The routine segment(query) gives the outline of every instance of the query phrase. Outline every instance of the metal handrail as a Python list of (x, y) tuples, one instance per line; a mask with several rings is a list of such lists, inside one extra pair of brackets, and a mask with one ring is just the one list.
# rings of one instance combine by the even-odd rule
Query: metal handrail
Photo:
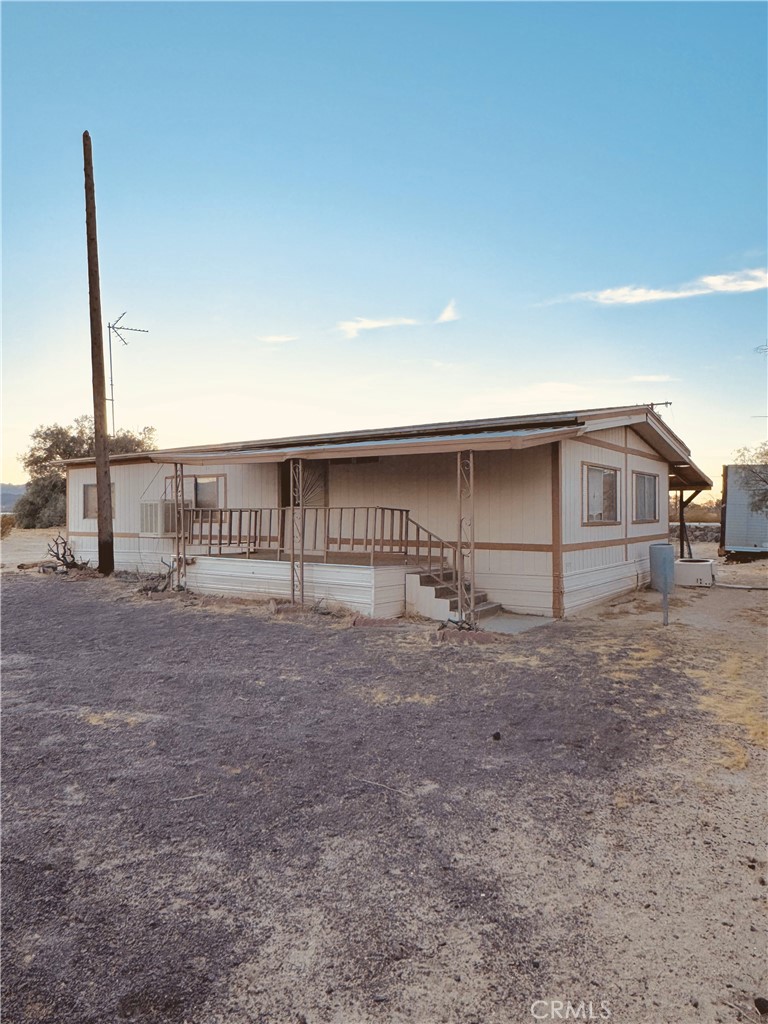
[[(446, 552), (450, 553), (448, 561), (448, 570), (456, 580), (458, 551), (457, 546), (441, 538), (424, 527), (408, 515), (409, 535), (411, 527), (415, 528), (416, 537), (415, 537), (416, 559), (420, 560), (422, 547), (426, 545), (427, 553), (427, 571), (441, 581), (445, 583), (446, 565)], [(437, 562), (433, 563), (433, 552), (436, 548), (437, 552)], [(425, 536), (426, 544), (422, 545), (421, 536)]]

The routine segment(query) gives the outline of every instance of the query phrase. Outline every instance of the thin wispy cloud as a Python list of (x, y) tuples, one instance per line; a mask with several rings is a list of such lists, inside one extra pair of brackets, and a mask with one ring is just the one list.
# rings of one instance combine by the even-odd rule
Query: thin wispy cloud
[(409, 318), (397, 317), (381, 319), (379, 320), (358, 317), (353, 320), (339, 322), (336, 327), (342, 331), (347, 339), (353, 339), (359, 336), (360, 332), (380, 329), (390, 327), (417, 325), (419, 321)]
[(443, 310), (434, 322), (437, 324), (451, 322), (460, 319), (460, 316), (456, 308), (456, 304), (454, 299), (451, 299), (450, 301)]
[(710, 294), (725, 293), (745, 293), (768, 288), (768, 270), (764, 268), (755, 268), (723, 274), (703, 276), (690, 283), (673, 288), (657, 289), (631, 285), (573, 294), (570, 299), (588, 301), (604, 305), (627, 305), (687, 298)]
[[(388, 328), (408, 326), (422, 326), (426, 324), (439, 324), (451, 322), (460, 319), (460, 315), (457, 310), (455, 300), (451, 299), (434, 321), (424, 321), (409, 317), (392, 317), (378, 318), (356, 317), (352, 319), (339, 321), (333, 329), (340, 331), (346, 339), (351, 340), (359, 337), (363, 332), (374, 331)], [(300, 336), (289, 334), (258, 335), (256, 340), (264, 344), (277, 345), (298, 341)]]
[[(378, 319), (358, 317), (351, 320), (337, 322), (336, 328), (342, 332), (347, 339), (357, 338), (361, 332), (393, 327), (408, 326), (423, 326), (425, 321), (404, 317), (394, 317)], [(457, 311), (455, 300), (451, 299), (436, 319), (427, 323), (439, 324), (454, 321), (461, 318)]]

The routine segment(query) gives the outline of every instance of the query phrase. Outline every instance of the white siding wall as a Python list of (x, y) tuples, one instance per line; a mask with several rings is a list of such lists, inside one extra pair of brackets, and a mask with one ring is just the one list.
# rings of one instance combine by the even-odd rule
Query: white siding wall
[[(113, 526), (116, 568), (146, 572), (157, 572), (163, 569), (162, 557), (169, 561), (174, 549), (173, 539), (140, 536), (140, 507), (142, 502), (171, 498), (167, 479), (173, 475), (173, 466), (149, 463), (139, 463), (130, 465), (113, 465), (110, 470), (114, 488)], [(278, 484), (277, 467), (273, 465), (255, 465), (238, 464), (185, 468), (185, 475), (226, 475), (226, 507), (269, 507), (277, 504)], [(83, 484), (96, 484), (95, 468), (71, 468), (68, 477), (67, 510), (67, 529), (70, 542), (77, 556), (97, 562), (97, 520), (83, 518)]]
[(406, 570), (402, 567), (378, 567), (373, 567), (373, 596), (372, 615), (379, 618), (390, 618), (400, 616), (405, 610), (405, 586)]
[[(426, 456), (382, 457), (378, 462), (349, 464), (329, 464), (329, 505), (334, 506), (372, 505), (408, 508), (415, 520), (445, 540), (455, 541), (457, 532), (457, 474), (455, 453)], [(479, 452), (475, 454), (475, 540), (534, 543), (551, 543), (550, 468), (549, 449), (545, 447), (521, 452)]]
[(628, 440), (627, 447), (633, 449), (652, 455), (655, 455), (653, 448), (631, 428), (628, 428)]
[[(644, 585), (649, 580), (649, 537), (657, 539), (668, 534), (668, 465), (654, 456), (647, 444), (629, 428), (613, 428), (589, 434), (592, 438), (639, 451), (648, 451), (648, 456), (629, 454), (582, 441), (565, 441), (562, 446), (563, 542), (564, 605), (566, 614)], [(583, 463), (606, 466), (619, 470), (620, 524), (612, 526), (583, 525), (583, 497), (582, 493)], [(658, 476), (657, 496), (658, 522), (634, 523), (633, 472), (649, 473)], [(596, 544), (601, 541), (617, 543), (567, 550), (568, 545)], [(634, 543), (632, 538), (645, 538)]]
[[(548, 616), (552, 615), (552, 554), (547, 552), (477, 552), (476, 557), (476, 590), (487, 592), (489, 600), (501, 603), (505, 610), (518, 613)], [(493, 571), (483, 571), (484, 554), (489, 556), (488, 561), (493, 561)]]
[(592, 438), (601, 440), (618, 445), (623, 447), (625, 443), (625, 427), (614, 427), (601, 430), (591, 431), (589, 435)]
[[(379, 567), (309, 563), (304, 565), (304, 587), (305, 603), (312, 604), (322, 601), (332, 605), (337, 604), (366, 615), (378, 617), (394, 617), (403, 613), (405, 606), (405, 569), (401, 567)], [(290, 599), (291, 567), (289, 562), (208, 557), (197, 557), (187, 570), (187, 588), (194, 592), (243, 597)]]
[[(115, 536), (114, 541), (114, 549), (115, 569), (143, 573), (153, 573), (166, 572), (173, 558), (174, 546), (172, 538), (156, 538), (144, 537), (126, 538)], [(77, 536), (69, 535), (69, 542), (76, 556), (81, 560), (88, 561), (95, 567), (98, 562), (98, 550), (97, 535), (93, 533), (86, 536)]]
[[(333, 506), (376, 505), (409, 509), (413, 519), (446, 541), (455, 543), (457, 536), (457, 463), (455, 454), (426, 456), (382, 457), (379, 462), (329, 465), (329, 504)], [(550, 448), (546, 446), (519, 452), (479, 452), (475, 454), (475, 541), (479, 544), (551, 544), (552, 536)], [(476, 578), (478, 588), (488, 592), (489, 598), (511, 610), (541, 614), (552, 614), (551, 554), (543, 552), (477, 549), (476, 554)]]

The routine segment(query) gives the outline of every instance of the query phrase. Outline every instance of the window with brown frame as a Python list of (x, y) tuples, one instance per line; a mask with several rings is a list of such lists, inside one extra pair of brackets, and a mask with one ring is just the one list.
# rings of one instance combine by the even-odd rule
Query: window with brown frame
[[(97, 493), (97, 484), (83, 484), (83, 519), (98, 519)], [(111, 486), (112, 519), (114, 519), (116, 511), (115, 506), (115, 486), (113, 482)]]
[[(183, 486), (185, 507), (191, 507), (209, 509), (226, 508), (226, 474), (199, 475), (185, 475), (183, 479)], [(173, 501), (173, 477), (165, 477), (165, 500)]]
[(619, 523), (619, 470), (608, 467), (585, 465), (584, 470), (583, 487), (584, 499), (583, 503), (585, 523)]
[(634, 476), (634, 522), (658, 522), (658, 475), (636, 472)]

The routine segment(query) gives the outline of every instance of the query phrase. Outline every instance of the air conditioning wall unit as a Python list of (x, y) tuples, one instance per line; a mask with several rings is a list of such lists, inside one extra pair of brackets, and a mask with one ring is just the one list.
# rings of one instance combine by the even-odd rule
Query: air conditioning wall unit
[[(175, 502), (171, 500), (158, 500), (160, 501), (140, 502), (140, 535), (154, 537), (175, 536)], [(191, 501), (185, 499), (184, 508), (191, 508)]]

